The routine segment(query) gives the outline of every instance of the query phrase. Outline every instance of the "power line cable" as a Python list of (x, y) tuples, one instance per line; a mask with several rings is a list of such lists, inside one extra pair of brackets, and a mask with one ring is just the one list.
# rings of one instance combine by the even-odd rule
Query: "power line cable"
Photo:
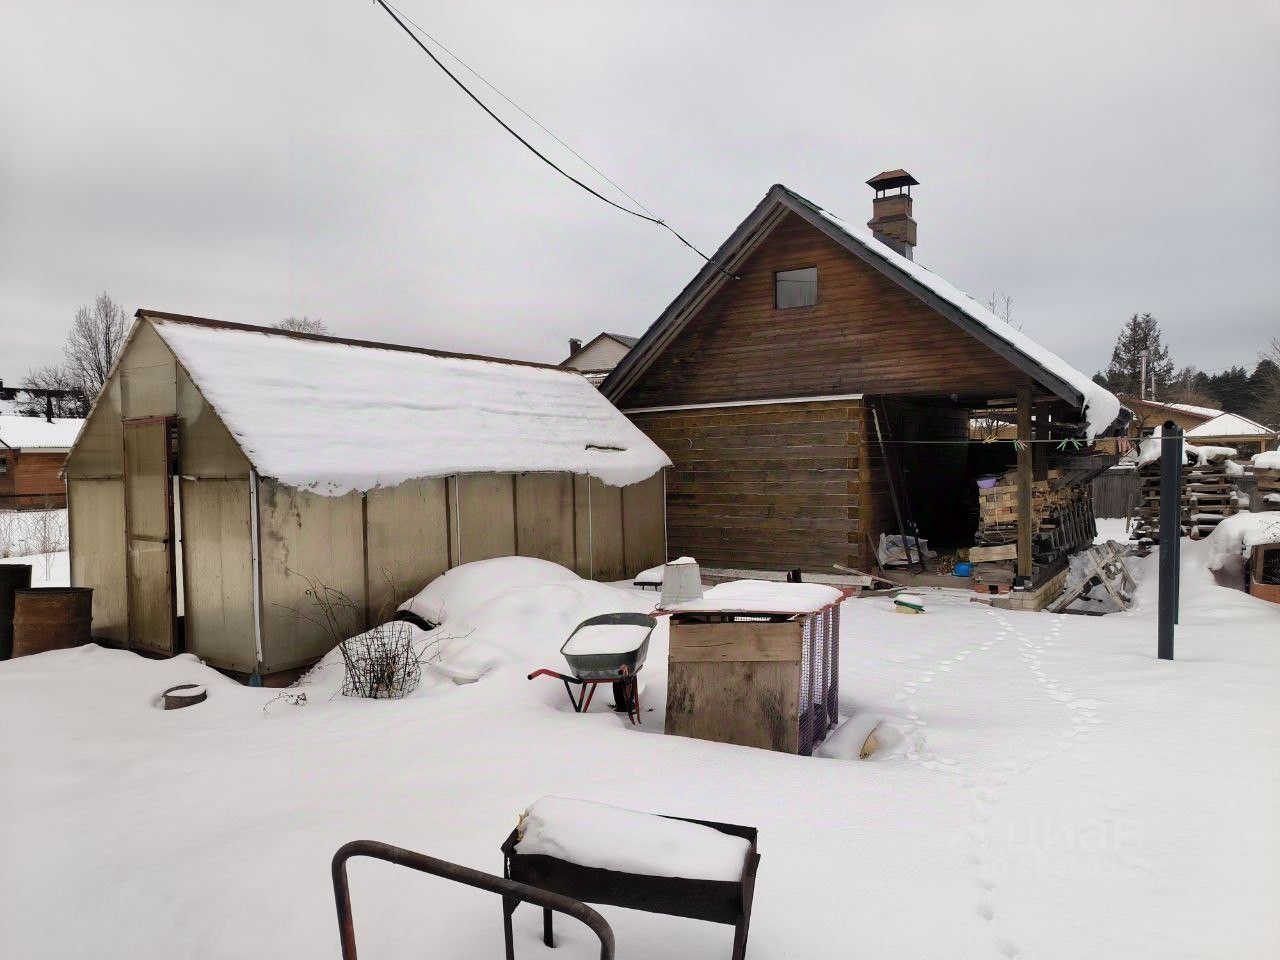
[(393, 3), (388, 2), (389, 7), (420, 34), (443, 51), (458, 64), (559, 144), (583, 164), (641, 209), (652, 216), (657, 216), (651, 209), (593, 164), (546, 126), (465, 61), (441, 41), (427, 31), (411, 17)]
[(692, 250), (722, 273), (733, 279), (738, 278), (700, 250), (661, 218), (634, 210), (609, 198), (578, 178), (569, 173), (538, 149), (500, 117), (453, 72), (435, 54), (392, 9), (386, 0), (374, 0), (432, 61), (474, 102), (488, 115), (528, 150), (562, 176), (608, 205), (637, 218), (654, 224), (666, 230), (687, 247)]

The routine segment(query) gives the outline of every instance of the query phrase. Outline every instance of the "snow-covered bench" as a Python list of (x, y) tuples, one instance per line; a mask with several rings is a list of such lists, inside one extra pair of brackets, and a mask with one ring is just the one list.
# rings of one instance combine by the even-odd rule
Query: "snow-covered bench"
[[(744, 960), (755, 878), (760, 857), (756, 850), (757, 830), (752, 827), (648, 814), (576, 799), (546, 797), (531, 806), (502, 846), (507, 878), (589, 903), (612, 905), (727, 924), (736, 927), (731, 960)], [(509, 960), (513, 960), (511, 918), (518, 901), (503, 902)], [(544, 943), (554, 947), (551, 912), (544, 911)]]

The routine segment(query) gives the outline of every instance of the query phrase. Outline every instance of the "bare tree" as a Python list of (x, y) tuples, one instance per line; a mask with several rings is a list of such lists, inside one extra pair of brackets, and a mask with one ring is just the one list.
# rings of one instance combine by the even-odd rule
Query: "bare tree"
[[(89, 400), (83, 396), (57, 396), (46, 399), (40, 396), (32, 396), (18, 392), (16, 399), (16, 409), (19, 414), (30, 416), (43, 416), (51, 406), (54, 417), (86, 417)], [(29, 369), (23, 382), (23, 386), (44, 390), (67, 391), (82, 391), (81, 384), (72, 376), (69, 366), (64, 363)]]
[[(104, 291), (96, 297), (91, 305), (83, 305), (77, 309), (63, 348), (64, 363), (29, 370), (24, 385), (31, 388), (78, 391), (84, 400), (72, 398), (53, 398), (55, 416), (85, 416), (89, 405), (101, 391), (115, 362), (123, 348), (129, 326), (127, 312)], [(30, 415), (42, 415), (46, 410), (44, 398), (27, 398), (19, 401), (19, 412)]]
[(1023, 329), (1021, 324), (1015, 324), (1012, 319), (1012, 299), (1010, 295), (993, 292), (986, 302), (987, 308), (996, 316), (1020, 331)]
[(86, 397), (92, 400), (101, 391), (116, 360), (124, 345), (128, 325), (126, 311), (104, 291), (96, 297), (92, 305), (78, 308), (64, 348), (67, 372), (80, 386)]
[(293, 317), (288, 318), (271, 325), (277, 329), (308, 334), (315, 334), (326, 335), (330, 332), (322, 319), (312, 319), (305, 315), (301, 318)]

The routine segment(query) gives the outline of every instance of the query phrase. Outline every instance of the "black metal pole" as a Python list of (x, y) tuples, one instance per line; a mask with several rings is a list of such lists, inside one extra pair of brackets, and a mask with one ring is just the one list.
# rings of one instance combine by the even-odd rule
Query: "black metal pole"
[(1158, 658), (1174, 660), (1174, 630), (1177, 618), (1180, 555), (1183, 440), (1182, 430), (1171, 421), (1166, 421), (1161, 430), (1160, 536), (1159, 561)]

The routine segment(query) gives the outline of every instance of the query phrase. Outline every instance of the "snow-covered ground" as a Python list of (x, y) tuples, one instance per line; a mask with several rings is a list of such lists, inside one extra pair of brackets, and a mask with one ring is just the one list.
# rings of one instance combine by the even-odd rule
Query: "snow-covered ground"
[[(376, 838), (498, 873), (499, 845), (528, 805), (548, 794), (759, 827), (762, 854), (749, 949), (753, 958), (1258, 958), (1275, 956), (1280, 930), (1280, 608), (1217, 585), (1206, 568), (1207, 543), (1186, 543), (1177, 662), (1155, 660), (1155, 555), (1134, 564), (1142, 581), (1135, 610), (1102, 618), (1004, 612), (973, 603), (962, 591), (924, 592), (925, 616), (897, 616), (886, 599), (848, 601), (843, 607), (842, 710), (882, 718), (883, 751), (867, 762), (800, 758), (661, 735), (667, 635), (661, 620), (644, 669), (644, 726), (632, 729), (601, 702), (586, 716), (572, 714), (558, 683), (524, 678), (535, 666), (560, 666), (558, 650), (573, 623), (604, 608), (647, 610), (656, 595), (579, 582), (570, 575), (472, 564), (426, 599), (444, 618), (441, 668), (429, 668), (416, 696), (393, 702), (336, 697), (333, 665), (310, 681), (307, 703), (233, 683), (187, 656), (161, 662), (92, 647), (0, 663), (0, 954), (22, 958), (336, 957), (338, 953), (328, 862), (343, 841)], [(356, 929), (363, 956), (500, 957), (502, 951), (497, 898), (387, 866), (357, 861), (352, 868)], [(623, 957), (727, 957), (731, 928), (604, 907)], [(592, 957), (590, 934), (566, 920), (554, 953), (539, 945), (539, 915), (527, 906), (515, 914), (519, 957)], [(155, 709), (158, 693), (179, 681), (208, 684), (208, 702), (171, 713)]]
[(32, 568), (31, 585), (36, 587), (51, 586), (68, 586), (70, 582), (69, 553), (65, 549), (50, 553), (0, 558), (0, 564), (13, 563), (29, 564)]
[(32, 565), (32, 586), (69, 586), (69, 568), (67, 512), (64, 508), (56, 510), (16, 511), (0, 510), (0, 563), (23, 563)]

